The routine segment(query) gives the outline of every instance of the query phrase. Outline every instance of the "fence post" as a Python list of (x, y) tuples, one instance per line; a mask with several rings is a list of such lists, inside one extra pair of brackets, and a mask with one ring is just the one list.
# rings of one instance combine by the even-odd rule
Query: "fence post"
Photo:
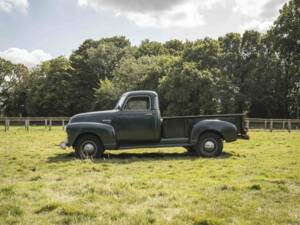
[(51, 131), (52, 124), (52, 120), (50, 118), (49, 123), (49, 131)]
[(62, 120), (62, 128), (64, 131), (65, 122), (66, 121)]
[(264, 124), (264, 128), (267, 129), (267, 121), (265, 119)]
[(285, 121), (283, 119), (282, 125), (282, 129), (286, 128), (285, 127)]
[(248, 118), (246, 121), (246, 128), (249, 129), (250, 129), (249, 124), (250, 123)]
[(270, 132), (272, 132), (273, 128), (273, 120), (271, 120), (270, 123)]
[(291, 120), (289, 118), (288, 123), (288, 132), (291, 132)]
[(7, 129), (9, 132), (10, 124), (10, 120), (7, 120)]
[(5, 123), (4, 128), (5, 128), (5, 132), (7, 132), (7, 119), (5, 119)]
[(29, 131), (29, 126), (30, 124), (29, 119), (26, 119), (25, 122), (25, 130), (28, 131)]

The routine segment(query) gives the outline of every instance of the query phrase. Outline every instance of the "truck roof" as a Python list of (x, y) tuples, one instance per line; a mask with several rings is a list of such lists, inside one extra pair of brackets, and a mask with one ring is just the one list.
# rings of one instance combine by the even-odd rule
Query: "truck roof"
[(157, 96), (157, 93), (155, 91), (143, 90), (138, 90), (136, 91), (130, 91), (123, 94), (124, 95), (146, 95)]

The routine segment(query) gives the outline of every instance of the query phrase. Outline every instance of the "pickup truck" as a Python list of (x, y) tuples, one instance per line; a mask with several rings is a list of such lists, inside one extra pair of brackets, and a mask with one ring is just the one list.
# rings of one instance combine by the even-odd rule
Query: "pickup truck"
[(76, 156), (80, 158), (98, 158), (102, 156), (105, 150), (111, 150), (135, 148), (162, 147), (171, 147), (180, 146), (197, 156), (212, 157), (218, 156), (222, 153), (223, 147), (223, 141), (232, 142), (239, 138), (248, 139), (247, 130), (244, 123), (245, 114), (209, 115), (165, 117), (161, 117), (159, 106), (159, 101), (157, 93), (152, 91), (132, 91), (122, 94), (113, 110), (91, 112), (78, 114), (70, 118), (69, 123), (66, 125), (67, 141), (61, 143), (61, 148), (72, 147), (75, 149)]

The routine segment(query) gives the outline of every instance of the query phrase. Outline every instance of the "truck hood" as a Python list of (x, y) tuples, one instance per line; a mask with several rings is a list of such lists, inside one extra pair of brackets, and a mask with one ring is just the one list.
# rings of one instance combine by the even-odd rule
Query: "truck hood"
[(100, 111), (83, 113), (77, 114), (70, 118), (70, 119), (69, 123), (86, 122), (95, 122), (100, 123), (104, 121), (102, 120), (111, 120), (116, 112), (118, 112), (118, 110), (108, 110), (104, 111)]

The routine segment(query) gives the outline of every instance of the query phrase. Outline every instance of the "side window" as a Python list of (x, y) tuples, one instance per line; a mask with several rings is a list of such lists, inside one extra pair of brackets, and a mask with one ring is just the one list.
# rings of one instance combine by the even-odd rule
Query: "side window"
[(150, 109), (150, 105), (149, 98), (147, 97), (133, 97), (128, 100), (124, 109), (126, 111), (145, 111)]

